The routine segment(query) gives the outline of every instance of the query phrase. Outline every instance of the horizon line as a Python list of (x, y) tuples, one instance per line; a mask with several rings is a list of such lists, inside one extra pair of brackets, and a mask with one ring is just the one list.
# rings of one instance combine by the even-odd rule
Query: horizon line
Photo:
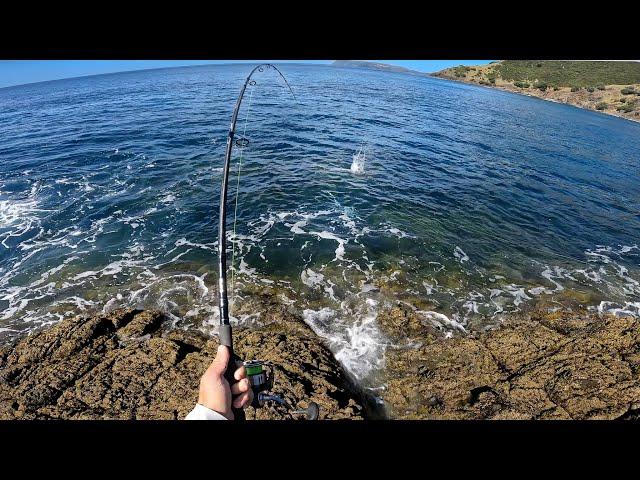
[[(256, 65), (260, 63), (260, 61), (253, 62), (231, 61), (228, 63), (220, 63), (198, 64), (191, 65), (169, 66), (149, 68), (144, 68), (129, 70), (81, 75), (76, 76), (22, 83), (0, 87), (1, 90), (32, 85), (48, 83), (81, 78), (85, 78), (138, 72), (160, 70), (187, 68), (209, 67), (216, 66), (243, 65)], [(305, 65), (303, 63), (292, 61), (285, 61), (283, 62), (272, 62), (278, 65), (284, 64), (297, 65)], [(307, 63), (306, 65), (326, 65), (321, 63)]]

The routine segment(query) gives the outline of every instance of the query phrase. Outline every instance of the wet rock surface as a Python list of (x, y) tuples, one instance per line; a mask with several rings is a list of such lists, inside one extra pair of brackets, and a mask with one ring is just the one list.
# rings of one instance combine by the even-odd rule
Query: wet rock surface
[[(214, 357), (218, 345), (217, 340), (192, 331), (163, 329), (165, 317), (159, 312), (128, 309), (87, 317), (69, 319), (0, 349), (0, 419), (180, 419), (185, 417), (197, 401), (199, 379)], [(272, 392), (283, 397), (293, 406), (305, 408), (311, 400), (319, 404), (321, 419), (360, 419), (363, 415), (363, 407), (346, 374), (330, 352), (304, 323), (284, 309), (274, 308), (266, 325), (255, 329), (238, 328), (234, 330), (236, 352), (244, 359), (258, 358), (273, 362), (275, 385)], [(247, 410), (247, 419), (293, 419), (283, 406)]]
[(604, 419), (637, 418), (640, 411), (640, 322), (635, 318), (568, 313), (533, 313), (524, 318), (514, 318), (492, 331), (446, 339), (425, 327), (420, 327), (420, 322), (409, 309), (398, 306), (381, 320), (389, 326), (402, 325), (414, 334), (412, 346), (387, 350), (386, 362), (389, 378), (384, 396), (390, 417), (402, 419)]
[[(390, 345), (386, 353), (385, 413), (371, 406), (373, 400), (358, 389), (327, 348), (291, 307), (279, 303), (271, 296), (256, 296), (262, 320), (249, 328), (234, 328), (236, 352), (246, 360), (258, 358), (272, 363), (275, 376), (274, 392), (290, 404), (303, 410), (311, 400), (319, 404), (322, 419), (380, 418), (381, 413), (395, 419), (640, 419), (640, 320), (629, 317), (600, 316), (573, 312), (544, 313), (537, 311), (507, 320), (498, 328), (480, 333), (456, 333), (450, 339), (415, 307), (405, 302), (380, 312), (377, 321)], [(169, 329), (162, 313), (129, 309), (70, 319), (0, 349), (0, 419), (183, 419), (196, 402), (200, 376), (215, 356), (218, 340), (195, 331)], [(283, 406), (277, 405), (247, 410), (247, 419), (294, 419)]]

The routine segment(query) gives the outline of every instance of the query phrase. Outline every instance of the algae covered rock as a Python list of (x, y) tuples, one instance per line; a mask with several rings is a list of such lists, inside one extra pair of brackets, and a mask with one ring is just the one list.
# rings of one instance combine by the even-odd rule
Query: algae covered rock
[(389, 378), (384, 398), (392, 418), (413, 419), (611, 419), (636, 417), (640, 407), (640, 320), (629, 317), (597, 316), (588, 314), (565, 313), (557, 315), (534, 314), (526, 318), (513, 319), (497, 329), (479, 334), (447, 339), (440, 338), (420, 347), (388, 351), (386, 360)]
[[(640, 320), (630, 317), (603, 316), (565, 311), (550, 313), (535, 312), (506, 320), (500, 327), (479, 333), (459, 332), (448, 339), (424, 318), (424, 312), (400, 302), (380, 311), (377, 323), (390, 342), (385, 355), (385, 389), (382, 396), (390, 419), (599, 419), (638, 418), (640, 414)], [(166, 328), (162, 313), (129, 309), (69, 319), (0, 349), (0, 419), (179, 419), (185, 417), (197, 400), (199, 379), (216, 354), (217, 340), (197, 331)], [(321, 419), (360, 419), (370, 414), (369, 398), (357, 388), (329, 350), (291, 308), (274, 302), (261, 306), (261, 322), (249, 328), (234, 328), (235, 351), (243, 358), (270, 361), (276, 378), (272, 391), (293, 406), (304, 409), (311, 400), (320, 405)], [(294, 419), (283, 406), (271, 405), (261, 409), (247, 409), (247, 419)]]
[[(199, 378), (214, 358), (218, 344), (216, 338), (209, 338), (197, 332), (163, 329), (164, 317), (158, 312), (127, 309), (88, 317), (80, 316), (66, 320), (0, 350), (0, 419), (182, 419), (197, 402)], [(275, 385), (273, 392), (282, 396), (294, 406), (305, 408), (310, 400), (320, 405), (320, 419), (362, 418), (363, 407), (344, 371), (328, 350), (303, 322), (280, 309), (281, 318), (273, 318), (266, 327), (255, 329), (235, 329), (236, 352), (244, 359), (258, 358), (272, 362), (275, 373)], [(267, 407), (256, 411), (249, 407), (247, 419), (289, 419), (294, 418), (283, 408)]]

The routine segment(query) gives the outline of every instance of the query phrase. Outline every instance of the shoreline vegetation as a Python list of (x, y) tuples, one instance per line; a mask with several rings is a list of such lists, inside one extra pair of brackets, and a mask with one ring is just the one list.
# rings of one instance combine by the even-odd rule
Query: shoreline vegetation
[(562, 103), (634, 121), (640, 123), (640, 62), (608, 61), (559, 61), (529, 60), (504, 60), (478, 66), (458, 66), (449, 68), (430, 74), (414, 71), (401, 67), (372, 62), (352, 61), (336, 61), (332, 65), (344, 68), (361, 68), (423, 76), (428, 76), (499, 89), (558, 103)]
[(501, 61), (482, 66), (460, 66), (446, 69), (434, 74), (435, 77), (494, 88), (595, 111), (634, 121), (640, 123), (640, 62), (550, 61)]
[[(640, 322), (636, 318), (592, 314), (585, 311), (534, 312), (510, 317), (499, 328), (447, 338), (401, 302), (378, 315), (379, 324), (393, 345), (386, 352), (385, 387), (380, 395), (385, 405), (355, 383), (320, 337), (316, 336), (294, 309), (269, 296), (260, 296), (262, 325), (236, 329), (236, 348), (241, 358), (259, 358), (272, 362), (275, 372), (274, 392), (301, 409), (311, 400), (319, 404), (322, 419), (640, 419)], [(0, 419), (183, 419), (196, 402), (199, 378), (216, 354), (217, 339), (193, 330), (174, 329), (161, 312), (121, 309), (110, 312), (76, 316), (0, 347)], [(278, 405), (255, 410), (248, 408), (247, 419), (295, 419)]]

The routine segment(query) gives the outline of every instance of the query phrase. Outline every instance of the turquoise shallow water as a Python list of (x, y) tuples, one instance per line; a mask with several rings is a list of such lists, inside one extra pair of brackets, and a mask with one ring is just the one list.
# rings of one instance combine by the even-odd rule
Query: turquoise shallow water
[[(506, 315), (542, 303), (548, 308), (586, 308), (638, 315), (640, 308), (640, 125), (613, 117), (476, 86), (399, 74), (286, 64), (281, 67), (299, 99), (296, 104), (275, 74), (264, 71), (246, 97), (238, 128), (251, 142), (244, 152), (236, 239), (236, 307), (250, 300), (247, 289), (258, 284), (298, 310), (317, 333), (327, 339), (341, 361), (359, 378), (365, 378), (382, 364), (387, 343), (376, 324), (377, 312), (399, 300), (414, 304), (426, 321), (449, 333), (492, 326)], [(237, 65), (143, 71), (34, 84), (0, 90), (0, 337), (4, 341), (79, 311), (107, 310), (124, 305), (164, 309), (177, 327), (211, 330), (217, 321), (215, 282), (218, 195), (226, 134), (235, 100), (250, 65)], [(246, 307), (236, 321), (260, 322), (260, 312)], [(364, 168), (352, 170), (353, 156), (364, 145)]]

